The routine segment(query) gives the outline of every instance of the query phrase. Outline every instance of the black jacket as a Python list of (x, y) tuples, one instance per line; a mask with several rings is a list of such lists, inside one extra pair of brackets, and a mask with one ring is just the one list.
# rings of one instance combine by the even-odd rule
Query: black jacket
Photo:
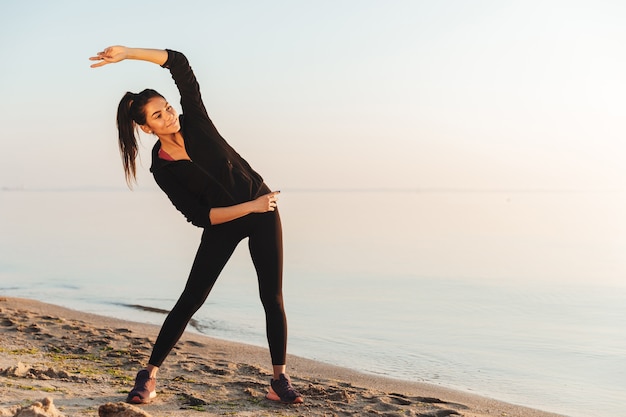
[(180, 118), (181, 132), (183, 136), (186, 150), (192, 161), (167, 161), (159, 158), (160, 140), (154, 145), (152, 152), (152, 165), (150, 169), (158, 185), (167, 195), (177, 209), (182, 212), (189, 222), (199, 227), (210, 227), (209, 212), (212, 207), (225, 207), (254, 199), (259, 195), (263, 180), (250, 166), (221, 136), (211, 121), (203, 104), (198, 83), (186, 57), (180, 52), (168, 50), (168, 58), (163, 67), (168, 68), (180, 92), (182, 111)]

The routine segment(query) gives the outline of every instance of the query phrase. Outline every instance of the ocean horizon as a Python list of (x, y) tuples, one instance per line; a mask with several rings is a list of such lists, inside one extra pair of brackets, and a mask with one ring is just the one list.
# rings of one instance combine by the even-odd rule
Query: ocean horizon
[[(374, 374), (405, 380), (426, 382), (569, 416), (621, 417), (626, 396), (626, 262), (623, 257), (626, 246), (626, 197), (622, 191), (473, 189), (343, 190), (282, 190), (279, 205), (283, 222), (285, 251), (285, 299), (290, 328), (289, 353)], [(5, 186), (0, 193), (0, 295), (31, 298), (83, 311), (159, 325), (182, 291), (202, 231), (188, 224), (160, 191), (111, 189), (25, 189)], [(256, 277), (244, 243), (237, 250), (189, 330), (219, 338), (266, 347), (263, 312), (257, 295)]]

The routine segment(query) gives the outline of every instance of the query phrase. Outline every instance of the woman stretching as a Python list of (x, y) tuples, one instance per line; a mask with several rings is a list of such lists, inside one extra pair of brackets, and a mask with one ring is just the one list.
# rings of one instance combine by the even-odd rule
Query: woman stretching
[(150, 402), (156, 395), (156, 377), (158, 369), (181, 336), (194, 313), (202, 306), (220, 273), (240, 241), (247, 237), (251, 257), (257, 273), (260, 295), (266, 317), (266, 329), (273, 371), (267, 398), (286, 403), (302, 403), (302, 396), (292, 386), (286, 370), (287, 323), (283, 305), (282, 286), (282, 231), (277, 205), (278, 192), (272, 192), (257, 172), (221, 137), (209, 117), (202, 100), (198, 83), (187, 59), (182, 53), (170, 50), (143, 49), (111, 46), (89, 59), (96, 62), (90, 66), (95, 68), (129, 59), (147, 61), (168, 69), (180, 92), (183, 114), (179, 116), (166, 99), (154, 90), (147, 89), (135, 94), (127, 92), (119, 104), (117, 116), (119, 143), (126, 179), (130, 187), (136, 179), (136, 160), (138, 148), (135, 132), (136, 127), (159, 138), (153, 147), (151, 171), (157, 183), (174, 205), (193, 225), (203, 228), (201, 241), (183, 293), (165, 320), (155, 343), (147, 367), (138, 372), (133, 388), (126, 401), (138, 404)]

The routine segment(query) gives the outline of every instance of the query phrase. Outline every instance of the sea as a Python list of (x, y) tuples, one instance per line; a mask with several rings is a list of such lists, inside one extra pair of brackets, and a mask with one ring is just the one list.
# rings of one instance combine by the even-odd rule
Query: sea
[[(621, 417), (626, 416), (626, 192), (618, 190), (446, 189), (361, 190), (357, 189), (283, 189), (278, 202), (284, 229), (284, 291), (289, 323), (289, 353), (390, 378), (429, 383), (573, 417)], [(75, 309), (128, 320), (160, 324), (181, 293), (202, 232), (185, 221), (160, 190), (100, 189), (3, 189), (0, 193), (0, 295), (30, 298)], [(263, 312), (257, 293), (256, 276), (245, 244), (241, 243), (188, 331), (266, 347)]]

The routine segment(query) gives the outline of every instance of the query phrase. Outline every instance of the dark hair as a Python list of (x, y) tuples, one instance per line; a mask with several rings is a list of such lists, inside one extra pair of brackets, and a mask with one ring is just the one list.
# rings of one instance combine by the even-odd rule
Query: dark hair
[(119, 104), (117, 114), (117, 123), (119, 138), (119, 148), (122, 159), (126, 181), (129, 187), (132, 188), (132, 183), (136, 181), (136, 158), (138, 154), (138, 146), (135, 134), (138, 125), (146, 125), (146, 118), (144, 109), (149, 100), (156, 97), (164, 98), (157, 91), (150, 89), (146, 89), (137, 94), (128, 92), (124, 95)]

